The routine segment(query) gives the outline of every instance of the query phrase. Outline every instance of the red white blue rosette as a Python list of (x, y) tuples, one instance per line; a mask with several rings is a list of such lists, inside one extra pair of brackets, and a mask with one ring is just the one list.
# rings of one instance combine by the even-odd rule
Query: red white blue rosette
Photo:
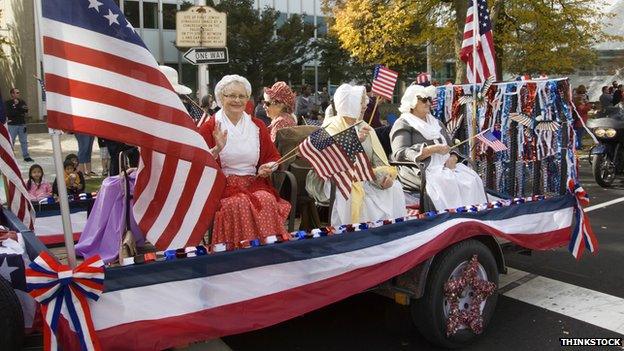
[(589, 198), (585, 190), (576, 182), (572, 179), (568, 179), (568, 187), (571, 193), (575, 195), (576, 200), (574, 217), (575, 215), (575, 223), (573, 229), (571, 238), (568, 249), (576, 259), (580, 259), (585, 248), (594, 254), (598, 249), (598, 242), (596, 236), (592, 230), (588, 215), (584, 211), (582, 206), (585, 206), (589, 204)]
[(32, 297), (40, 303), (42, 315), (44, 316), (44, 350), (59, 350), (59, 345), (56, 336), (62, 311), (68, 316), (70, 325), (77, 333), (82, 350), (100, 350), (100, 346), (95, 332), (87, 299), (98, 300), (103, 291), (104, 269), (104, 264), (98, 255), (87, 259), (73, 270), (68, 266), (61, 264), (46, 252), (42, 252), (30, 265), (26, 272), (27, 289)]

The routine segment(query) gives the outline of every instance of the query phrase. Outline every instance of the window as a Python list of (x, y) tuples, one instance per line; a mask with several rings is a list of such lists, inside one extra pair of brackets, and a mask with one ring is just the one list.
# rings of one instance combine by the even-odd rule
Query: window
[(143, 2), (143, 14), (144, 28), (158, 29), (158, 3)]
[(176, 15), (177, 9), (175, 4), (163, 4), (163, 29), (176, 29)]
[(317, 35), (320, 36), (327, 34), (327, 25), (325, 17), (321, 16), (317, 16)]
[(124, 4), (124, 15), (128, 21), (132, 24), (133, 27), (138, 29), (140, 24), (139, 7), (139, 3), (136, 1), (125, 1)]

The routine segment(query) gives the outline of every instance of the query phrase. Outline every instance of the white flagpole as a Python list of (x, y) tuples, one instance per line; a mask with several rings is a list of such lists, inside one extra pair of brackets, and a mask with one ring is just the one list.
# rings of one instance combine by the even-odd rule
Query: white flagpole
[(476, 82), (477, 84), (477, 47), (479, 40), (479, 28), (478, 5), (477, 0), (472, 0), (473, 14), (473, 32), (472, 69), (473, 83), (472, 81), (473, 96), (472, 113), (470, 133), (470, 156), (474, 161), (476, 154), (476, 150), (475, 146), (476, 140), (472, 136), (476, 135), (477, 129), (477, 94), (476, 90), (477, 88)]

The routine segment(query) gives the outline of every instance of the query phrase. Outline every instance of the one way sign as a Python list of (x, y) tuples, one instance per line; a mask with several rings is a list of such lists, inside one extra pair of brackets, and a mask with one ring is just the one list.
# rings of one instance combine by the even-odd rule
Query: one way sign
[(229, 62), (228, 48), (215, 48), (195, 47), (188, 50), (183, 56), (187, 61), (195, 65), (204, 64), (224, 64)]

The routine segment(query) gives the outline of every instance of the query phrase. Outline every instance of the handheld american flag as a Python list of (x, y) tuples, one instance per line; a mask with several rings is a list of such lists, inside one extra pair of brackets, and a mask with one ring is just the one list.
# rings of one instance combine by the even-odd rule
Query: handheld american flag
[[(3, 186), (7, 186), (7, 203), (10, 210), (30, 229), (34, 228), (35, 211), (30, 201), (29, 195), (24, 182), (14, 154), (10, 136), (7, 128), (4, 123), (0, 123), (0, 172), (5, 176), (7, 181)], [(4, 103), (0, 103), (0, 119), (6, 121), (6, 115)], [(0, 101), (4, 102), (0, 94)]]
[(336, 142), (350, 159), (352, 166), (350, 170), (336, 174), (334, 178), (337, 187), (346, 198), (348, 198), (351, 191), (351, 181), (374, 181), (375, 179), (371, 164), (363, 148), (356, 132), (355, 128), (349, 128), (344, 131), (333, 136), (333, 137)]
[(392, 99), (395, 86), (398, 77), (398, 73), (387, 68), (387, 67), (380, 65), (376, 65), (374, 71), (374, 79), (372, 85), (372, 92), (382, 97), (391, 101)]
[(507, 147), (493, 134), (491, 130), (485, 130), (487, 131), (480, 133), (475, 137), (486, 145), (490, 147), (496, 152), (503, 151), (507, 149)]
[[(469, 83), (479, 83), (484, 81), (489, 77), (493, 75), (496, 81), (496, 70), (494, 44), (492, 30), (492, 26), (486, 0), (469, 0), (471, 5), (468, 9), (464, 31), (462, 47), (460, 53), (460, 57), (467, 65), (467, 77)], [(477, 7), (474, 6), (475, 2)]]
[(326, 130), (321, 128), (314, 132), (299, 145), (299, 154), (308, 161), (320, 177), (325, 180), (329, 179), (334, 174), (351, 169), (351, 163), (349, 158), (329, 134)]
[(137, 33), (112, 0), (77, 0), (70, 3), (62, 0), (43, 0), (42, 5), (42, 27), (49, 127), (93, 135), (134, 145), (141, 147), (141, 157), (135, 189), (135, 203), (133, 210), (136, 220), (147, 239), (161, 249), (198, 244), (212, 221), (225, 181), (203, 138), (167, 79), (160, 71), (155, 60)]

